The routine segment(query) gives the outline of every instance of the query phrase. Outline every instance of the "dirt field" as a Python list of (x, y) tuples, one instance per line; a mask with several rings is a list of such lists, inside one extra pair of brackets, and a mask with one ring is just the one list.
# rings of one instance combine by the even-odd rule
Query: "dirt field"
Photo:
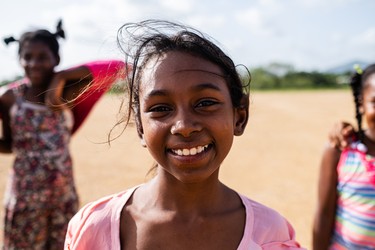
[[(236, 138), (231, 152), (222, 167), (221, 174), (222, 181), (242, 193), (277, 210), (291, 222), (297, 233), (297, 239), (304, 247), (311, 248), (311, 235), (312, 219), (316, 202), (316, 194), (318, 170), (322, 148), (326, 141), (328, 131), (334, 122), (340, 119), (353, 120), (353, 106), (352, 97), (348, 89), (338, 91), (274, 92), (261, 92), (253, 91), (251, 98), (250, 119), (245, 135)], [(75, 165), (75, 177), (82, 205), (105, 195), (113, 193), (143, 182), (147, 179), (146, 174), (152, 163), (146, 149), (141, 147), (134, 128), (129, 129), (109, 146), (105, 143), (109, 131), (116, 119), (119, 103), (119, 96), (105, 96), (95, 108), (84, 125), (72, 139), (71, 149)], [(0, 159), (0, 199), (2, 199), (8, 173), (13, 157), (1, 154)], [(3, 208), (0, 209), (0, 216), (3, 217)], [(2, 230), (2, 221), (0, 221), (0, 227)]]

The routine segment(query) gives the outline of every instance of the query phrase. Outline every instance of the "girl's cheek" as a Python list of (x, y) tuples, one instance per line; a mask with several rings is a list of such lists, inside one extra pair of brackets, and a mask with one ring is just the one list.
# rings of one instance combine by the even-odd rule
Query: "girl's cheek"
[(20, 63), (21, 67), (26, 67), (27, 63), (26, 60), (22, 59), (20, 59)]

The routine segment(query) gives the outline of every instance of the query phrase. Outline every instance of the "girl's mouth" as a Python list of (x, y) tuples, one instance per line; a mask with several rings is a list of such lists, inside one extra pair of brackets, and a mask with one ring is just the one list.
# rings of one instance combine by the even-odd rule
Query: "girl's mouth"
[(174, 154), (178, 155), (179, 156), (190, 156), (198, 154), (203, 152), (211, 145), (209, 144), (206, 145), (189, 148), (177, 149), (171, 149), (170, 151)]

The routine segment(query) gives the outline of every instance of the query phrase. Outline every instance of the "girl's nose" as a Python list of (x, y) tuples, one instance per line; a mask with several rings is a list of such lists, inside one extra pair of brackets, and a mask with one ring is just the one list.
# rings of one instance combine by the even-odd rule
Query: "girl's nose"
[(201, 130), (201, 125), (200, 127), (199, 123), (194, 121), (190, 115), (190, 117), (186, 116), (184, 116), (177, 119), (176, 119), (171, 128), (171, 134), (176, 135), (181, 135), (184, 137), (189, 137), (193, 133)]
[(29, 68), (32, 68), (37, 66), (38, 64), (38, 60), (34, 59), (29, 59), (24, 61), (23, 60), (23, 65)]
[(37, 59), (31, 59), (29, 62), (29, 66), (32, 67), (36, 67), (40, 65), (41, 63), (41, 61)]

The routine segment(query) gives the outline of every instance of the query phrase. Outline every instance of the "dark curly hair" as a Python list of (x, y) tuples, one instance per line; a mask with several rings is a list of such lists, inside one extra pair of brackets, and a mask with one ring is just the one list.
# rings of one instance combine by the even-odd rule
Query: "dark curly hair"
[(3, 39), (6, 45), (7, 45), (13, 42), (18, 42), (19, 44), (18, 54), (20, 55), (24, 46), (24, 44), (31, 41), (31, 42), (40, 41), (47, 45), (52, 52), (55, 57), (59, 59), (60, 58), (59, 53), (59, 44), (57, 39), (60, 37), (65, 39), (65, 32), (62, 27), (62, 20), (59, 20), (56, 28), (56, 32), (55, 33), (51, 33), (50, 31), (43, 29), (38, 29), (34, 31), (30, 31), (23, 33), (19, 39), (18, 40), (13, 37), (14, 36), (7, 37)]
[(357, 121), (359, 140), (363, 141), (364, 136), (364, 132), (362, 128), (362, 118), (361, 107), (363, 103), (363, 92), (365, 88), (366, 90), (367, 84), (367, 80), (371, 75), (375, 73), (375, 64), (371, 64), (362, 72), (358, 72), (358, 71), (353, 74), (351, 78), (350, 83), (355, 104), (355, 116)]

